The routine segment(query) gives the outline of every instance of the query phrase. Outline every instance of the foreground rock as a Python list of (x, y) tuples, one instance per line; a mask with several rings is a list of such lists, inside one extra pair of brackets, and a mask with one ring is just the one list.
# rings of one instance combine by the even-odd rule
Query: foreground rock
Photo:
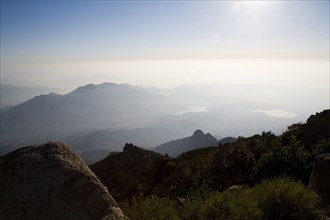
[(316, 191), (316, 193), (320, 195), (327, 204), (330, 205), (330, 153), (324, 153), (326, 154), (322, 154), (315, 158), (315, 160), (313, 170), (310, 178), (310, 182), (309, 183), (311, 188)]
[(82, 220), (97, 219), (104, 220), (111, 219), (116, 220), (127, 219), (122, 212), (106, 188), (95, 175), (76, 154), (72, 152), (68, 146), (62, 143), (56, 142), (51, 142), (44, 145), (24, 147), (10, 153), (0, 158), (0, 219), (25, 219), (72, 220), (77, 219)]

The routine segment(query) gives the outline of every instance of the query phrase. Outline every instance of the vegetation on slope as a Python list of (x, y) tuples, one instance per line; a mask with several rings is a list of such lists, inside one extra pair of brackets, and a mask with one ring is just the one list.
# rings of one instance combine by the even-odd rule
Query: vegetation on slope
[(318, 219), (320, 211), (325, 205), (315, 193), (306, 188), (312, 170), (314, 158), (321, 153), (330, 152), (330, 110), (326, 110), (309, 118), (306, 124), (295, 124), (291, 126), (280, 136), (276, 136), (270, 132), (266, 132), (247, 138), (240, 137), (236, 142), (228, 144), (221, 144), (217, 146), (190, 151), (182, 154), (176, 158), (165, 156), (155, 158), (149, 169), (134, 176), (134, 181), (130, 181), (123, 189), (129, 189), (129, 192), (112, 193), (127, 215), (133, 219)]
[(210, 193), (206, 198), (197, 197), (190, 197), (185, 203), (180, 203), (170, 199), (168, 197), (162, 198), (155, 196), (151, 196), (144, 199), (141, 197), (135, 197), (130, 201), (125, 201), (120, 205), (126, 215), (128, 215), (131, 219), (140, 220), (148, 219), (153, 220), (164, 219), (176, 219), (191, 220), (208, 219), (225, 220), (229, 219), (233, 220), (268, 219), (295, 219), (300, 220), (317, 219), (321, 219), (321, 214), (319, 209), (320, 205), (320, 198), (312, 191), (308, 189), (300, 182), (296, 182), (288, 178), (278, 178), (270, 180), (266, 180), (252, 188), (239, 187), (221, 192), (215, 191)]

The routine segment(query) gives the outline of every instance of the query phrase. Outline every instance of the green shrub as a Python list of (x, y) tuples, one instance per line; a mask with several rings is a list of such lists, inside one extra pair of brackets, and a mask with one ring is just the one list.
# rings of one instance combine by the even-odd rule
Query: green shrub
[(216, 192), (208, 193), (208, 198), (202, 198), (202, 196), (193, 196), (187, 197), (185, 203), (180, 205), (176, 202), (167, 198), (161, 198), (154, 196), (149, 197), (143, 200), (142, 197), (134, 197), (131, 202), (125, 202), (120, 205), (125, 214), (133, 220), (164, 220), (162, 219), (176, 220), (180, 219), (187, 220), (257, 220), (261, 219), (270, 220), (315, 220), (320, 219), (320, 213), (319, 208), (321, 204), (320, 199), (314, 192), (308, 189), (300, 182), (296, 182), (288, 178), (277, 178), (270, 180), (266, 180), (252, 188), (239, 187), (221, 192)]
[(213, 166), (211, 167), (209, 176), (208, 180), (208, 184), (214, 189), (221, 191), (230, 187), (233, 185), (244, 185), (253, 183), (256, 175), (256, 162), (254, 156), (247, 148), (246, 144), (238, 141), (232, 145), (234, 146), (226, 147), (222, 147), (220, 151), (217, 153), (216, 157), (213, 162)]
[(317, 156), (323, 153), (330, 153), (330, 138), (326, 138), (328, 139), (321, 139), (318, 143), (314, 145), (312, 153), (313, 157), (312, 159), (314, 160), (316, 156)]
[(177, 216), (177, 212), (175, 202), (167, 198), (161, 198), (154, 196), (149, 197), (145, 199), (142, 199), (142, 196), (137, 197), (133, 197), (131, 202), (126, 201), (119, 205), (123, 211), (130, 219), (135, 220), (177, 220), (181, 219)]
[(189, 203), (183, 211), (181, 215), (182, 219), (191, 220), (203, 219), (212, 220), (223, 220), (228, 219), (233, 220), (248, 219), (259, 220), (257, 219), (278, 220), (286, 219), (313, 220), (320, 219), (319, 215), (320, 199), (314, 192), (304, 187), (304, 185), (300, 182), (296, 182), (288, 178), (278, 178), (271, 180), (267, 180), (252, 188), (245, 189), (241, 187), (233, 190), (227, 190), (223, 192), (214, 192), (204, 201), (197, 199)]
[(309, 178), (309, 174), (307, 171), (307, 167), (306, 162), (309, 155), (300, 142), (296, 140), (296, 139), (293, 135), (290, 140), (290, 144), (286, 146), (278, 145), (273, 145), (271, 151), (263, 154), (260, 158), (257, 163), (257, 173), (260, 179), (265, 179), (279, 177), (284, 175), (287, 176), (302, 180), (307, 183)]
[(263, 219), (275, 220), (276, 219), (295, 219), (300, 220), (319, 219), (319, 214), (318, 208), (320, 204), (320, 200), (318, 196), (312, 191), (305, 188), (301, 182), (295, 182), (287, 178), (278, 178), (271, 180), (267, 180), (253, 188), (248, 190), (250, 194), (256, 198), (259, 207), (263, 213)]
[(250, 219), (297, 219), (301, 220), (308, 219), (319, 219), (320, 198), (312, 191), (308, 189), (300, 182), (296, 182), (288, 178), (278, 178), (271, 180), (267, 180), (252, 188), (229, 190), (219, 193), (219, 192), (211, 194), (206, 200), (204, 206), (200, 210), (199, 216), (203, 216), (200, 219)]
[(184, 220), (198, 220), (205, 219), (205, 203), (201, 198), (197, 198), (197, 199), (189, 201), (188, 202), (186, 206), (186, 207), (183, 208), (180, 213), (180, 217)]
[(245, 192), (246, 191), (237, 190), (232, 190), (228, 191), (225, 191), (221, 193), (216, 193), (212, 195), (207, 199), (205, 203), (205, 207), (203, 219), (216, 220), (225, 220), (229, 219), (236, 220), (240, 220), (261, 219), (262, 214), (260, 210), (257, 205), (257, 201)]

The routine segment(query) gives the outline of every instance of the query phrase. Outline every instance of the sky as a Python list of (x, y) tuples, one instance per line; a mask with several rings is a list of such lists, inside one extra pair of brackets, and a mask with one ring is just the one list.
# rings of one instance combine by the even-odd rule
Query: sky
[(1, 84), (60, 87), (72, 89), (83, 84), (109, 82), (166, 88), (187, 84), (201, 83), (279, 85), (291, 85), (312, 88), (329, 88), (329, 1), (304, 1), (1, 1)]

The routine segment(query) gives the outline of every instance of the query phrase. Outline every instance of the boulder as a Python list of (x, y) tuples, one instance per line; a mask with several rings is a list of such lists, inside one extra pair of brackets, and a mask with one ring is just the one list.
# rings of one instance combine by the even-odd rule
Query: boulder
[(1, 157), (0, 158), (0, 219), (4, 219), (8, 220), (12, 219), (55, 220), (90, 220), (111, 220), (118, 220), (127, 219), (107, 189), (81, 159), (65, 144), (58, 142), (50, 142), (43, 145), (38, 145), (21, 148)]
[(314, 163), (313, 170), (310, 179), (309, 184), (310, 186), (317, 194), (321, 196), (326, 204), (330, 204), (330, 153), (325, 153), (316, 157)]

